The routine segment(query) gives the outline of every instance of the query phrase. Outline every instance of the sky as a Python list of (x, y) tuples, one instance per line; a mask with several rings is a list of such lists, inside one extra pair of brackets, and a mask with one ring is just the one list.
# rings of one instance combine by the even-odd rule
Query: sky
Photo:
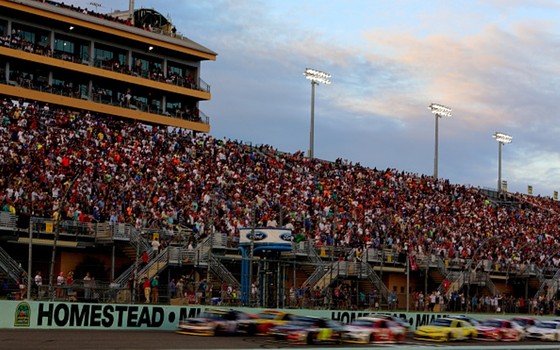
[[(393, 168), (422, 175), (434, 174), (435, 117), (427, 107), (433, 102), (452, 108), (452, 116), (439, 119), (438, 175), (452, 183), (496, 189), (498, 177), (498, 143), (491, 137), (496, 131), (511, 135), (514, 142), (502, 146), (502, 180), (507, 181), (508, 191), (526, 193), (531, 185), (534, 195), (549, 196), (560, 189), (559, 107), (560, 103), (560, 1), (554, 0), (270, 0), (206, 0), (202, 1), (136, 0), (135, 8), (152, 8), (169, 17), (180, 33), (217, 53), (217, 61), (203, 61), (201, 78), (211, 86), (212, 100), (199, 103), (200, 109), (211, 118), (211, 136), (269, 145), (286, 152), (309, 151), (311, 108), (311, 83), (302, 74), (307, 67), (330, 73), (332, 84), (315, 86), (314, 156), (331, 161), (340, 158), (376, 169)], [(128, 0), (96, 0), (98, 13), (128, 9)], [(75, 5), (95, 9), (89, 0), (66, 0)]]

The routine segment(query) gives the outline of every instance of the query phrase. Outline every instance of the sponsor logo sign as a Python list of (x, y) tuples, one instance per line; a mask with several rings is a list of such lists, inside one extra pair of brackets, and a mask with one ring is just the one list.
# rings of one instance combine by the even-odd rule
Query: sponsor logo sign
[(266, 228), (241, 228), (240, 231), (240, 244), (250, 244), (251, 242), (255, 245), (271, 244), (280, 245), (291, 245), (293, 240), (292, 233), (290, 229)]
[(22, 302), (18, 303), (15, 310), (14, 321), (14, 326), (17, 327), (28, 327), (30, 326), (31, 314), (31, 309), (30, 305), (26, 302)]

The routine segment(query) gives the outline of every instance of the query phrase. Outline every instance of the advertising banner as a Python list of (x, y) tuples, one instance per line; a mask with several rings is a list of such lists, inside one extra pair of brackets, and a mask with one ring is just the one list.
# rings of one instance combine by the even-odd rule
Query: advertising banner
[(241, 228), (240, 231), (240, 244), (250, 244), (252, 240), (254, 245), (291, 245), (293, 240), (292, 233), (290, 229), (278, 228), (255, 228), (254, 230), (251, 228)]

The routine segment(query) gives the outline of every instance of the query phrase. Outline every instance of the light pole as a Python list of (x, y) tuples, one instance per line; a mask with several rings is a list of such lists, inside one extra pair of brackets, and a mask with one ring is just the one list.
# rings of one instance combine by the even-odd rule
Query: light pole
[(312, 159), (314, 158), (314, 108), (315, 90), (315, 86), (321, 83), (327, 85), (332, 82), (328, 79), (332, 76), (330, 74), (310, 68), (306, 68), (304, 74), (305, 78), (311, 81), (312, 92), (311, 97), (311, 111), (310, 134), (309, 158)]
[[(253, 208), (251, 214), (251, 230), (250, 249), (249, 272), (249, 279), (247, 295), (248, 294), (247, 300), (249, 300), (249, 307), (252, 306), (251, 302), (255, 302), (251, 298), (252, 287), (253, 281), (253, 264), (254, 244), (254, 240), (256, 224), (257, 215), (256, 211), (258, 205), (256, 201), (253, 204)], [(264, 288), (260, 285), (260, 289), (264, 291)], [(295, 273), (294, 271), (294, 277)], [(295, 281), (295, 276), (294, 280)]]
[(498, 186), (497, 191), (499, 196), (502, 191), (501, 179), (502, 165), (502, 145), (511, 143), (512, 141), (512, 136), (504, 133), (499, 132), (495, 132), (493, 135), (493, 139), (494, 137), (498, 143)]
[(447, 117), (451, 117), (451, 108), (438, 104), (433, 103), (429, 105), (429, 108), (435, 116), (435, 143), (434, 166), (434, 179), (438, 179), (438, 119), (445, 116)]

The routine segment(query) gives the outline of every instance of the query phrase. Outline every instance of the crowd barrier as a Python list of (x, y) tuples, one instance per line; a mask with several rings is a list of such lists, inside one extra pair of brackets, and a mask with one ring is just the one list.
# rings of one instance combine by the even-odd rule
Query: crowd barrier
[[(119, 330), (176, 330), (179, 320), (190, 317), (195, 317), (204, 311), (208, 306), (155, 305), (133, 304), (109, 304), (50, 302), (33, 301), (0, 301), (0, 307), (3, 311), (0, 315), (0, 329), (62, 329)], [(443, 317), (451, 313), (398, 312), (382, 312), (339, 310), (320, 310), (286, 309), (287, 311), (302, 315), (322, 317), (337, 320), (346, 324), (359, 317), (371, 315), (377, 313), (398, 316), (408, 321), (411, 325), (411, 330), (427, 324), (436, 318)], [(507, 317), (500, 314), (472, 314), (475, 318), (482, 320), (499, 317)], [(265, 308), (252, 308), (236, 307), (235, 309), (254, 314), (258, 313)], [(531, 316), (543, 320), (554, 318), (551, 316)]]

